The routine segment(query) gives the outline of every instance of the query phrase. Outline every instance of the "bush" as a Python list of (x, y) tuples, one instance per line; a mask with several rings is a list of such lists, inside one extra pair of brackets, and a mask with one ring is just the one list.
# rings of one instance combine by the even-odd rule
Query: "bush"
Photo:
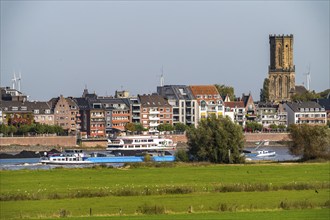
[(189, 160), (188, 152), (182, 149), (178, 150), (175, 154), (175, 161), (188, 162)]
[(164, 206), (153, 205), (149, 205), (145, 204), (143, 205), (138, 207), (137, 211), (140, 213), (145, 214), (165, 214), (166, 212), (166, 210)]

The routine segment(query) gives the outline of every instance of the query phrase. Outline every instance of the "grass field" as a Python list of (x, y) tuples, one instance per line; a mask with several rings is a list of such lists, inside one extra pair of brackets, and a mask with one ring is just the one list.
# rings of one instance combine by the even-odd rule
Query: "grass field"
[(328, 219), (330, 207), (330, 191), (329, 187), (330, 163), (307, 163), (305, 164), (273, 164), (241, 165), (175, 165), (168, 167), (146, 167), (114, 169), (100, 167), (83, 169), (22, 170), (16, 171), (0, 171), (0, 214), (0, 219), (39, 218), (48, 218), (69, 217), (73, 219), (85, 219), (82, 217), (91, 215), (95, 218), (127, 219), (218, 219), (222, 217), (235, 220), (235, 216), (240, 216), (244, 219), (282, 219), (277, 217), (283, 215), (295, 219), (305, 219), (301, 216), (314, 216), (307, 219)]

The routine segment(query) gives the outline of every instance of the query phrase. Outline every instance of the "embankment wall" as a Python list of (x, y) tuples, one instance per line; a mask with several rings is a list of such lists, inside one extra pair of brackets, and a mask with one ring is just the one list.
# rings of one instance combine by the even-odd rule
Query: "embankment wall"
[[(53, 136), (51, 137), (0, 137), (0, 146), (20, 145), (23, 146), (38, 146), (36, 145), (45, 146), (55, 146), (68, 147), (72, 147), (76, 146), (76, 136)], [(289, 134), (287, 133), (244, 133), (246, 143), (247, 142), (255, 142), (263, 140), (266, 140), (274, 142), (279, 141), (290, 141)], [(107, 147), (107, 139), (101, 140), (94, 140), (82, 141), (81, 146), (84, 147)], [(187, 139), (185, 135), (166, 135), (167, 138), (171, 138), (175, 143), (186, 143)]]
[(76, 146), (76, 137), (74, 136), (48, 136), (46, 137), (0, 137), (0, 146), (18, 145), (25, 146), (34, 146), (38, 145), (45, 146), (54, 146), (71, 147)]

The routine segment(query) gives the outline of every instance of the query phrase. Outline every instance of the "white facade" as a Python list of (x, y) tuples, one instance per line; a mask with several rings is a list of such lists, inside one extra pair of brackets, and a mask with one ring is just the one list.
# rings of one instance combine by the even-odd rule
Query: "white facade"
[(285, 103), (285, 108), (287, 112), (288, 120), (288, 125), (293, 124), (300, 124), (321, 125), (326, 125), (327, 123), (327, 118), (325, 109), (320, 106), (320, 105), (316, 103), (312, 105), (308, 104), (311, 103), (311, 102), (307, 103)]

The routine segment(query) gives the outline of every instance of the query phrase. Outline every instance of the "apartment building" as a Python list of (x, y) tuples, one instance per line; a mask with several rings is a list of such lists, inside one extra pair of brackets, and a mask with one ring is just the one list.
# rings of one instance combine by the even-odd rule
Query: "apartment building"
[(224, 102), (225, 108), (225, 116), (227, 116), (232, 119), (232, 121), (242, 126), (243, 127), (245, 127), (246, 121), (245, 115), (246, 115), (244, 103), (243, 101), (230, 101), (228, 102)]
[(247, 94), (249, 95), (243, 94), (242, 95), (241, 101), (243, 101), (245, 109), (246, 115), (246, 121), (248, 122), (255, 121), (257, 117), (256, 111), (256, 107), (253, 100), (251, 93)]
[(325, 110), (322, 106), (315, 102), (309, 101), (307, 102), (306, 102), (284, 103), (285, 110), (287, 111), (288, 119), (288, 125), (293, 124), (300, 124), (319, 125), (326, 125), (327, 123), (327, 115)]
[(184, 85), (166, 85), (162, 86), (157, 86), (157, 93), (166, 99), (173, 109), (173, 124), (180, 123), (197, 126), (198, 120), (198, 105), (197, 101), (191, 91), (189, 87)]
[(161, 124), (169, 124), (173, 125), (173, 113), (172, 106), (161, 96), (157, 94), (153, 94), (151, 95), (139, 95), (138, 97), (140, 101), (141, 105), (141, 122), (143, 127), (150, 130), (149, 131), (149, 132), (154, 133), (158, 132), (158, 131), (157, 127)]
[(54, 113), (54, 124), (57, 125), (61, 126), (64, 130), (67, 130), (69, 134), (77, 134), (80, 128), (80, 118), (78, 105), (76, 103), (73, 99), (74, 98), (64, 98), (61, 94), (60, 97), (54, 98), (53, 98), (48, 102), (52, 109)]
[(130, 104), (131, 120), (132, 123), (141, 123), (141, 118), (140, 113), (141, 109), (141, 105), (140, 101), (138, 97), (130, 97), (129, 100)]
[(127, 123), (131, 122), (131, 111), (130, 102), (128, 98), (114, 98), (108, 97), (106, 98), (99, 98), (98, 101), (103, 104), (102, 105), (105, 110), (105, 122), (107, 134), (109, 132), (118, 132), (125, 131), (125, 127)]
[(222, 98), (218, 92), (218, 91), (214, 85), (194, 85), (189, 87), (192, 93), (196, 99), (198, 104), (198, 120), (205, 118), (206, 118), (211, 115), (215, 115), (216, 117), (220, 116), (224, 116), (224, 104)]
[(257, 121), (263, 125), (263, 127), (268, 128), (271, 124), (277, 125), (279, 124), (279, 120), (278, 109), (278, 104), (273, 103), (269, 103), (259, 102), (256, 106), (257, 117)]
[(5, 124), (13, 124), (17, 123), (26, 124), (37, 123), (50, 125), (54, 125), (54, 115), (50, 107), (47, 102), (33, 102), (27, 101), (23, 102), (19, 101), (2, 101), (1, 104), (0, 111), (2, 112), (1, 116), (1, 121)]

